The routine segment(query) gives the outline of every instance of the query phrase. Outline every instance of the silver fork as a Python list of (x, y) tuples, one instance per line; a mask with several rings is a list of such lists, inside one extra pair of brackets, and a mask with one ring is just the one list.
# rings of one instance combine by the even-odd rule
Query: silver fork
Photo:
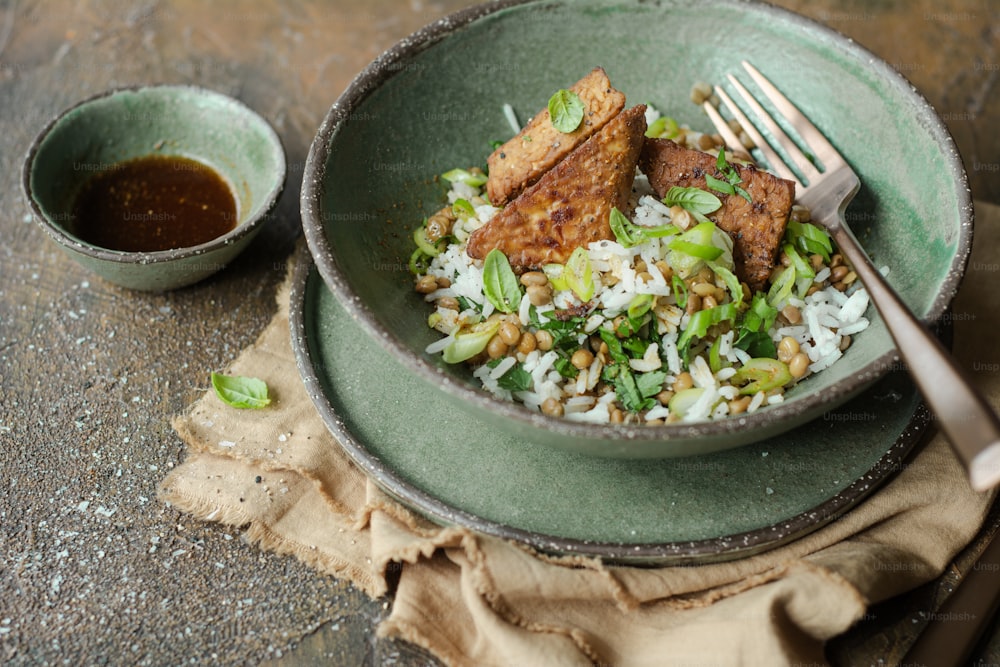
[[(844, 220), (844, 211), (860, 187), (859, 179), (843, 158), (818, 129), (752, 65), (745, 61), (741, 63), (759, 88), (817, 158), (822, 170), (806, 156), (735, 76), (729, 74), (728, 79), (802, 176), (798, 177), (721, 87), (714, 87), (718, 96), (760, 150), (775, 173), (796, 183), (797, 201), (810, 209), (812, 220), (825, 228), (866, 288), (871, 301), (880, 314), (927, 405), (936, 416), (938, 424), (965, 465), (973, 488), (982, 492), (1000, 483), (1000, 420), (965, 372), (931, 332), (912, 314), (865, 253)], [(706, 101), (704, 108), (728, 146), (735, 151), (744, 151), (741, 142), (712, 104)]]

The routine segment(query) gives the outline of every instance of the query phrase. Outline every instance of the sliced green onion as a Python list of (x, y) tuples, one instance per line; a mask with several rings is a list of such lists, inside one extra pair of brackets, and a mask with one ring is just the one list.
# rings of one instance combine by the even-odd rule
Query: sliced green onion
[(679, 124), (674, 118), (667, 116), (659, 116), (648, 128), (644, 136), (652, 138), (674, 138), (679, 134), (680, 130)]
[(738, 304), (743, 301), (744, 294), (742, 285), (736, 275), (727, 268), (710, 260), (707, 264), (711, 270), (722, 279), (730, 293), (733, 301)]
[(714, 260), (723, 254), (724, 250), (713, 244), (713, 238), (716, 227), (713, 222), (702, 222), (687, 230), (668, 244), (669, 251), (667, 257), (667, 262), (678, 273), (683, 277), (689, 276), (697, 270), (705, 260)]
[(486, 175), (474, 173), (465, 169), (456, 168), (443, 173), (441, 177), (450, 182), (461, 182), (473, 187), (478, 188), (486, 184), (488, 179)]
[(426, 233), (426, 229), (422, 226), (413, 231), (413, 239), (418, 249), (430, 257), (436, 257), (442, 250), (442, 248), (428, 240)]
[(764, 358), (754, 358), (743, 365), (730, 380), (734, 386), (740, 386), (740, 393), (744, 395), (753, 395), (760, 391), (769, 391), (783, 386), (793, 379), (787, 365), (778, 359)]
[(793, 220), (789, 220), (787, 224), (785, 238), (791, 242), (800, 250), (808, 254), (818, 254), (823, 257), (825, 262), (829, 262), (833, 249), (832, 240), (825, 230), (811, 223), (804, 223)]
[(453, 364), (468, 360), (483, 351), (487, 346), (489, 342), (499, 329), (501, 324), (499, 320), (491, 320), (476, 325), (468, 332), (457, 334), (454, 341), (443, 350), (442, 357), (446, 363)]
[(796, 270), (797, 275), (797, 279), (806, 278), (815, 278), (815, 272), (812, 268), (811, 264), (800, 255), (790, 243), (786, 243), (783, 247), (783, 251), (790, 259)]
[(655, 300), (655, 296), (648, 294), (640, 294), (633, 298), (628, 307), (626, 312), (627, 316), (630, 320), (636, 320), (642, 317), (650, 311)]
[(629, 220), (617, 208), (613, 208), (609, 218), (609, 224), (619, 244), (626, 248), (630, 248), (643, 243), (650, 238), (659, 238), (677, 234), (681, 231), (673, 224), (651, 227), (637, 225)]
[(675, 393), (668, 403), (669, 410), (680, 417), (684, 417), (690, 409), (701, 397), (705, 390), (703, 387), (691, 387)]
[(469, 201), (460, 198), (455, 201), (452, 207), (452, 210), (457, 217), (462, 220), (466, 220), (470, 218), (475, 217), (476, 213), (474, 208)]
[(686, 351), (694, 338), (703, 338), (707, 333), (709, 328), (724, 321), (733, 320), (738, 316), (738, 311), (735, 303), (727, 303), (718, 306), (698, 311), (692, 315), (687, 326), (681, 334), (677, 342), (678, 349)]
[(669, 249), (677, 251), (702, 260), (710, 261), (718, 258), (723, 253), (723, 249), (712, 245), (705, 245), (694, 243), (680, 239), (676, 239), (669, 244)]
[(686, 308), (688, 297), (688, 291), (687, 286), (683, 280), (676, 274), (674, 274), (671, 280), (671, 287), (675, 297), (677, 305), (681, 308)]
[(570, 289), (569, 285), (565, 277), (565, 268), (562, 264), (554, 263), (543, 265), (542, 270), (548, 279), (554, 290), (559, 291), (565, 291)]
[(409, 269), (413, 274), (420, 275), (426, 272), (430, 264), (432, 257), (418, 247), (414, 251), (411, 255), (408, 264)]
[(794, 266), (789, 266), (784, 268), (777, 278), (772, 284), (767, 295), (767, 301), (770, 306), (777, 308), (785, 302), (791, 294), (795, 285), (796, 273)]
[(585, 247), (578, 247), (571, 255), (565, 267), (563, 274), (570, 289), (582, 302), (587, 302), (594, 296), (595, 288), (589, 255)]
[(709, 367), (713, 374), (721, 370), (724, 366), (720, 351), (722, 338), (720, 337), (715, 339), (709, 349)]

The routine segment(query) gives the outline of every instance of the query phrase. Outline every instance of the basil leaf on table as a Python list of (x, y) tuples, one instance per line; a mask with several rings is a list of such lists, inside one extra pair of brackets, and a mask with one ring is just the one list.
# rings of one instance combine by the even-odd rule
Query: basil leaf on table
[(211, 372), (211, 382), (216, 394), (223, 402), (232, 407), (243, 409), (261, 409), (270, 404), (267, 383), (257, 378), (241, 376), (230, 376)]

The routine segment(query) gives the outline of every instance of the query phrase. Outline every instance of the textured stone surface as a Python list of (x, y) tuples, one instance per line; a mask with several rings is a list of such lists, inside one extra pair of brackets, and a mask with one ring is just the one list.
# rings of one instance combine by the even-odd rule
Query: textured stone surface
[[(386, 612), (388, 600), (370, 600), (348, 585), (315, 573), (291, 558), (269, 555), (242, 541), (239, 531), (195, 522), (156, 501), (154, 489), (166, 470), (184, 458), (184, 447), (167, 422), (206, 389), (209, 371), (223, 368), (262, 330), (275, 310), (273, 296), (298, 231), (298, 191), (308, 145), (326, 109), (358, 70), (395, 40), (466, 3), (380, 0), (221, 2), (83, 2), (10, 2), (0, 8), (0, 316), (0, 662), (20, 665), (45, 663), (238, 664), (434, 665), (435, 661), (412, 646), (376, 640), (372, 628)], [(270, 120), (281, 135), (288, 153), (289, 181), (278, 210), (262, 234), (235, 264), (204, 283), (172, 293), (138, 295), (106, 284), (65, 258), (30, 220), (20, 192), (20, 161), (37, 131), (65, 106), (109, 87), (150, 82), (194, 83), (235, 95)], [(777, 3), (815, 17), (872, 49), (914, 82), (945, 118), (966, 160), (975, 197), (1000, 204), (1000, 23), (993, 0), (879, 0), (781, 0)], [(835, 663), (858, 664), (896, 659), (981, 547), (981, 540), (938, 582), (874, 609), (865, 623), (830, 647)], [(983, 662), (997, 662), (996, 640), (981, 653)]]

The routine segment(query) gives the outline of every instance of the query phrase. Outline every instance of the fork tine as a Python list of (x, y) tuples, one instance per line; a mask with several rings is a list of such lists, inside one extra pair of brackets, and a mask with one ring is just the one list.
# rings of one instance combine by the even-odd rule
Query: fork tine
[(721, 87), (715, 85), (715, 92), (747, 133), (764, 156), (773, 171), (781, 177), (798, 182), (798, 178), (786, 165), (782, 159), (741, 110)]
[(808, 182), (813, 182), (819, 177), (820, 173), (805, 154), (801, 151), (789, 136), (781, 128), (753, 96), (731, 73), (728, 77), (730, 82), (739, 93), (779, 144), (786, 152), (792, 161)]
[(725, 144), (735, 154), (742, 158), (750, 158), (749, 154), (736, 134), (710, 101), (707, 100), (702, 103), (703, 109), (710, 119), (723, 139)]
[(820, 130), (789, 100), (765, 77), (751, 64), (747, 61), (742, 61), (743, 67), (768, 98), (813, 151), (827, 170), (836, 165), (847, 165), (841, 155)]

